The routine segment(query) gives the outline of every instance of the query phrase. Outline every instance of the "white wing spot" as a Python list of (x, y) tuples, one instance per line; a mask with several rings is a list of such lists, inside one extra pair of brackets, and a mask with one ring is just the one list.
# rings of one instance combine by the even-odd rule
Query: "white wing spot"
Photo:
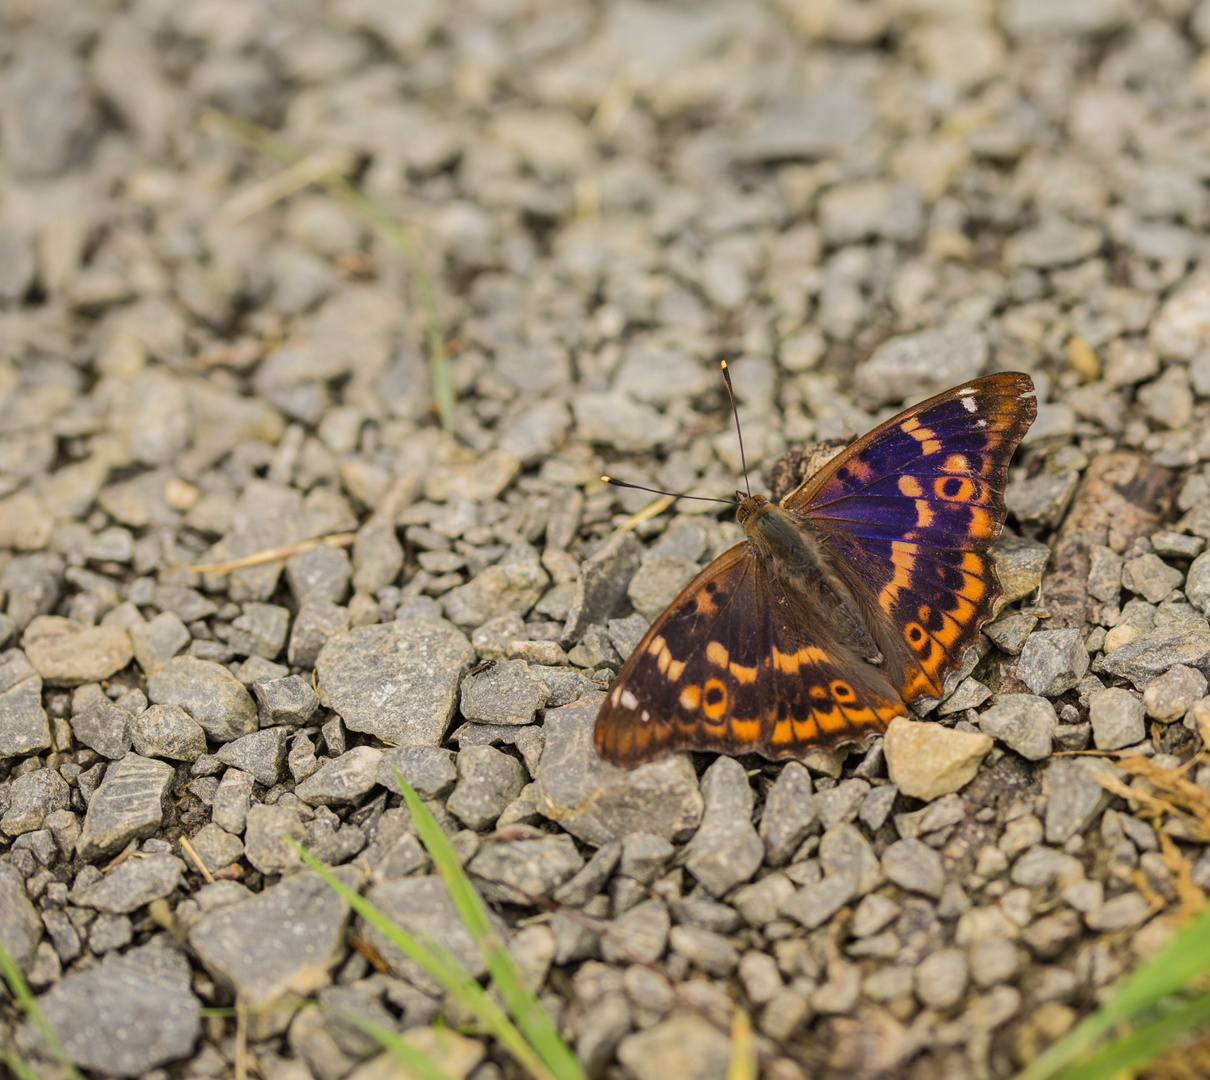
[(620, 701), (622, 707), (628, 710), (634, 710), (638, 705), (638, 700), (634, 693), (628, 690), (621, 692)]
[(651, 718), (651, 713), (647, 710), (643, 710), (641, 714), (641, 720), (644, 722), (649, 722)]
[(984, 428), (988, 425), (988, 421), (985, 419), (980, 419), (976, 421), (976, 428)]
[(977, 406), (974, 398), (970, 396), (960, 395), (960, 399), (966, 410), (970, 413), (976, 412)]

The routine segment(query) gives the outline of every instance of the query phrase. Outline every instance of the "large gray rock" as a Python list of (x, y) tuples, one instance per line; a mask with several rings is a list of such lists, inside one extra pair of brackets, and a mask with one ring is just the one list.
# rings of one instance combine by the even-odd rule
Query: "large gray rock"
[(648, 832), (670, 839), (683, 837), (696, 828), (701, 819), (704, 805), (689, 755), (673, 754), (627, 772), (605, 762), (597, 755), (593, 741), (593, 728), (600, 701), (588, 701), (547, 711), (545, 719), (546, 742), (536, 779), (536, 801), (540, 812), (580, 839), (597, 846), (634, 832)]
[(320, 702), (340, 714), (349, 730), (369, 733), (392, 745), (440, 745), (457, 703), (459, 681), (476, 657), (473, 647), (462, 631), (442, 622), (417, 620), (359, 627), (332, 636), (323, 647), (315, 664)]
[(203, 728), (208, 736), (218, 742), (227, 742), (258, 729), (257, 709), (246, 687), (222, 664), (182, 655), (170, 661), (147, 680), (147, 695), (152, 703), (180, 706)]

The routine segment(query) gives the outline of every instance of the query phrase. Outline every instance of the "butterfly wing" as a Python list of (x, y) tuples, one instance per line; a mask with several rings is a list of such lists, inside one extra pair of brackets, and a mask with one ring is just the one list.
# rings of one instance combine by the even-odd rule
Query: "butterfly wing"
[(964, 652), (975, 640), (1001, 591), (989, 549), (998, 537), (1005, 518), (1004, 492), (1008, 464), (1017, 445), (1037, 414), (1031, 378), (1024, 373), (1002, 373), (979, 378), (908, 409), (860, 439), (784, 500), (783, 505), (819, 534), (845, 574), (869, 585), (878, 602), (873, 614), (904, 642), (900, 693), (905, 701), (941, 694), (945, 676), (960, 664)]
[(838, 746), (883, 731), (890, 718), (907, 712), (893, 687), (878, 671), (824, 636), (826, 621), (801, 610), (801, 601), (771, 582), (746, 541), (721, 554), (692, 581), (654, 623), (622, 669), (601, 706), (595, 725), (595, 744), (602, 759), (629, 769), (673, 750), (707, 750), (736, 755), (755, 751), (773, 760), (802, 756), (808, 749)]

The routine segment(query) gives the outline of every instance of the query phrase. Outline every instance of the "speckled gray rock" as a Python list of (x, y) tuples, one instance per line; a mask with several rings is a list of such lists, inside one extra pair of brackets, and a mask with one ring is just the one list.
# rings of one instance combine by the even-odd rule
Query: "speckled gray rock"
[(233, 835), (212, 822), (208, 822), (191, 838), (191, 845), (194, 853), (208, 870), (213, 874), (238, 861), (244, 854), (244, 845), (238, 836)]
[(1146, 735), (1144, 702), (1136, 694), (1124, 689), (1111, 688), (1092, 693), (1089, 698), (1089, 713), (1095, 745), (1101, 750), (1114, 750), (1140, 743)]
[(1184, 590), (1189, 601), (1204, 614), (1210, 612), (1210, 552), (1204, 552), (1194, 559), (1186, 576)]
[(1084, 831), (1109, 803), (1109, 792), (1096, 781), (1096, 774), (1103, 772), (1116, 777), (1119, 771), (1107, 762), (1094, 758), (1061, 759), (1051, 761), (1043, 777), (1043, 790), (1047, 797), (1045, 820), (1045, 839), (1050, 844), (1061, 845), (1073, 836)]
[[(135, 719), (130, 712), (112, 702), (97, 683), (87, 683), (77, 688), (72, 695), (72, 733), (78, 741), (109, 760), (118, 760), (131, 748), (133, 735), (132, 723)], [(202, 737), (201, 753), (205, 751), (204, 734), (197, 730)], [(136, 747), (140, 754), (146, 753)]]
[(536, 780), (539, 811), (581, 840), (598, 846), (636, 831), (647, 831), (668, 839), (683, 838), (698, 826), (702, 816), (703, 802), (695, 773), (687, 754), (671, 755), (628, 772), (604, 763), (596, 753), (591, 734), (600, 702), (588, 701), (547, 711), (545, 719), (546, 742)]
[(679, 555), (646, 557), (631, 579), (627, 588), (627, 595), (637, 612), (649, 621), (658, 616), (700, 569), (695, 561)]
[(1090, 661), (1079, 630), (1075, 629), (1036, 631), (1026, 641), (1017, 663), (1017, 676), (1037, 695), (1053, 697), (1075, 686), (1088, 670)]
[(91, 862), (116, 853), (133, 839), (141, 839), (153, 835), (162, 823), (163, 802), (173, 778), (174, 769), (166, 763), (131, 753), (107, 769), (103, 782), (92, 795), (77, 846), (77, 852), (82, 859)]
[[(446, 950), (475, 977), (481, 977), (487, 971), (482, 954), (470, 932), (459, 917), (443, 881), (438, 875), (394, 879), (375, 885), (366, 893), (367, 898), (403, 930), (417, 937), (434, 941)], [(440, 988), (421, 968), (374, 928), (366, 924), (359, 924), (360, 930), (384, 959), (392, 971), (430, 993), (436, 993)], [(508, 940), (508, 931), (502, 921), (489, 910), (489, 923), (501, 940)]]
[(643, 549), (641, 544), (631, 531), (618, 531), (591, 557), (581, 564), (574, 597), (568, 614), (563, 636), (565, 642), (577, 642), (589, 626), (601, 624), (614, 614), (640, 564)]
[(331, 637), (315, 662), (321, 703), (339, 713), (349, 730), (370, 733), (386, 742), (401, 745), (440, 745), (456, 705), (459, 681), (474, 659), (474, 651), (465, 635), (451, 626), (419, 621), (359, 627)]
[(322, 650), (329, 640), (349, 629), (349, 609), (322, 598), (315, 598), (302, 604), (294, 620), (287, 651), (287, 658), (291, 666), (307, 668), (315, 666)]
[(814, 825), (817, 813), (813, 795), (813, 786), (808, 770), (798, 762), (786, 762), (766, 798), (758, 833), (765, 844), (765, 861), (772, 866), (784, 865)]
[(73, 620), (57, 616), (39, 615), (30, 622), (22, 636), (22, 646), (31, 664), (48, 686), (72, 686), (107, 679), (128, 664), (133, 656), (130, 637), (125, 628), (117, 626), (86, 627)]
[(1124, 587), (1141, 596), (1151, 603), (1157, 603), (1165, 598), (1172, 590), (1180, 587), (1184, 579), (1184, 574), (1174, 567), (1170, 566), (1154, 554), (1145, 554), (1124, 562), (1122, 569), (1121, 582)]
[(922, 841), (915, 839), (902, 839), (890, 845), (883, 853), (881, 860), (882, 870), (888, 880), (906, 890), (934, 897), (939, 897), (946, 881), (940, 854)]
[(220, 746), (216, 756), (224, 763), (248, 773), (266, 787), (271, 787), (282, 778), (285, 768), (289, 732), (284, 726), (260, 729)]
[(857, 367), (854, 378), (857, 389), (878, 405), (926, 397), (976, 377), (987, 363), (989, 343), (983, 334), (964, 326), (924, 331), (892, 338), (881, 344), (869, 358)]
[(457, 626), (475, 627), (490, 619), (511, 612), (524, 615), (531, 609), (549, 583), (549, 576), (543, 567), (538, 553), (528, 545), (522, 544), (505, 553), (499, 562), (485, 568), (470, 581), (449, 591), (443, 599), (446, 617)]
[(20, 836), (43, 828), (46, 818), (55, 811), (66, 810), (70, 804), (70, 791), (66, 782), (56, 769), (43, 768), (33, 770), (16, 777), (8, 788), (9, 800), (8, 806), (0, 820), (0, 831), (10, 837)]
[(43, 930), (43, 922), (29, 898), (21, 875), (11, 863), (0, 863), (0, 941), (20, 970), (25, 971), (29, 968)]
[(833, 875), (801, 888), (779, 906), (781, 913), (805, 926), (809, 930), (814, 930), (825, 923), (856, 895), (855, 880), (845, 875)]
[(734, 758), (719, 756), (702, 777), (701, 792), (705, 804), (701, 824), (686, 849), (684, 865), (712, 896), (722, 896), (736, 885), (749, 880), (759, 867), (764, 857), (764, 846), (751, 821), (754, 799), (744, 768)]
[(457, 777), (457, 772), (453, 754), (448, 750), (440, 747), (418, 746), (405, 746), (384, 751), (377, 765), (377, 783), (395, 793), (401, 793), (395, 770), (422, 798), (433, 799), (441, 797), (453, 787)]
[(303, 727), (311, 720), (319, 706), (319, 699), (309, 682), (298, 675), (290, 675), (279, 678), (260, 678), (252, 683), (251, 690), (257, 702), (259, 723), (262, 728), (276, 726)]
[(375, 787), (383, 752), (368, 746), (358, 746), (321, 765), (319, 769), (296, 786), (295, 794), (304, 804), (326, 806), (357, 802)]
[(256, 708), (246, 688), (221, 664), (186, 656), (174, 658), (146, 681), (147, 697), (155, 704), (180, 706), (203, 728), (208, 736), (218, 742), (227, 742), (257, 730), (258, 722)]
[(661, 899), (653, 898), (639, 903), (614, 920), (611, 933), (601, 940), (601, 957), (609, 963), (653, 963), (658, 961), (666, 949), (671, 925), (671, 918), (667, 907)]
[[(330, 969), (341, 959), (349, 907), (337, 892), (315, 873), (303, 871), (246, 900), (224, 906), (204, 916), (190, 931), (189, 942), (210, 976), (237, 993), (259, 1013), (256, 1026), (264, 1033), (282, 1029), (294, 1012), (280, 1007), (292, 995), (312, 993), (328, 983)], [(357, 875), (346, 869), (336, 871), (347, 885), (357, 885)]]
[(216, 791), (212, 808), (212, 820), (227, 831), (238, 835), (244, 832), (246, 820), (249, 810), (254, 783), (254, 778), (249, 774), (238, 769), (229, 768), (225, 772)]
[(42, 681), (19, 649), (10, 649), (0, 655), (0, 758), (15, 757), (51, 748), (49, 719), (42, 703)]
[(503, 660), (495, 663), (485, 671), (470, 675), (463, 680), (461, 688), (461, 713), (467, 720), (499, 724), (527, 724), (533, 722), (537, 710), (545, 705), (551, 694), (545, 681), (531, 671), (529, 663), (518, 660)]
[(514, 758), (490, 746), (470, 746), (460, 751), (457, 761), (458, 780), (447, 801), (447, 809), (471, 829), (481, 830), (492, 826), (506, 806), (520, 794), (526, 780), (524, 767)]
[(1147, 715), (1162, 722), (1170, 722), (1182, 718), (1192, 705), (1207, 693), (1207, 678), (1202, 672), (1184, 665), (1177, 665), (1149, 682), (1143, 692), (1142, 703)]
[(190, 633), (181, 618), (174, 611), (163, 611), (148, 622), (135, 624), (128, 629), (134, 659), (145, 674), (150, 675), (161, 669), (168, 661), (190, 642)]
[[(137, 1077), (189, 1055), (201, 1031), (200, 1003), (191, 990), (190, 964), (182, 953), (157, 941), (119, 955), (111, 955), (90, 971), (66, 978), (37, 999), (40, 1010), (72, 1062), (82, 1068), (122, 1077)], [(26, 1053), (36, 1048), (43, 1053), (49, 1053), (32, 1023), (19, 1030), (18, 1045)], [(130, 1016), (140, 1016), (140, 1024), (129, 1024)]]
[(579, 870), (584, 861), (577, 851), (573, 840), (567, 833), (531, 839), (490, 841), (484, 844), (467, 865), (468, 872), (478, 876), (485, 898), (496, 902), (531, 905), (536, 897), (545, 897)]
[(821, 839), (819, 850), (819, 860), (825, 875), (844, 877), (850, 880), (854, 887), (854, 895), (862, 896), (882, 883), (882, 871), (872, 847), (860, 829), (849, 823), (840, 823), (828, 829)]
[(170, 895), (181, 882), (185, 866), (176, 856), (166, 853), (136, 853), (111, 870), (98, 882), (87, 889), (78, 899), (79, 905), (114, 914), (128, 914), (153, 901)]
[(1054, 736), (1058, 722), (1054, 707), (1046, 698), (1024, 694), (1000, 694), (996, 704), (978, 716), (979, 728), (986, 734), (999, 740), (1028, 760), (1037, 761), (1047, 758), (1052, 752)]
[(952, 1007), (961, 999), (966, 989), (969, 974), (964, 949), (948, 948), (932, 953), (919, 963), (914, 972), (914, 989), (919, 1000), (929, 1008), (944, 1010)]
[(1202, 630), (1192, 630), (1173, 635), (1169, 630), (1156, 630), (1140, 636), (1105, 655), (1100, 661), (1101, 668), (1111, 674), (1127, 679), (1140, 691), (1155, 678), (1178, 664), (1193, 667), (1205, 674), (1210, 673), (1210, 633)]
[(618, 1044), (617, 1056), (634, 1080), (666, 1080), (670, 1076), (691, 1080), (725, 1080), (730, 1049), (727, 1036), (704, 1017), (694, 1013), (679, 1011), (651, 1027), (624, 1037)]

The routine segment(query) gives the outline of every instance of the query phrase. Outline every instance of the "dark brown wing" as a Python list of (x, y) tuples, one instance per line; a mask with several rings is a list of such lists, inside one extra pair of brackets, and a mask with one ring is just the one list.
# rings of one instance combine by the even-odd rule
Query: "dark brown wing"
[(673, 750), (708, 750), (737, 755), (754, 751), (772, 760), (800, 756), (815, 748), (830, 748), (883, 731), (890, 718), (907, 712), (894, 689), (876, 669), (827, 639), (828, 613), (804, 610), (803, 598), (790, 595), (765, 571), (746, 540), (723, 553), (694, 578), (650, 628), (615, 680), (596, 718), (595, 743), (604, 760), (629, 769)]

